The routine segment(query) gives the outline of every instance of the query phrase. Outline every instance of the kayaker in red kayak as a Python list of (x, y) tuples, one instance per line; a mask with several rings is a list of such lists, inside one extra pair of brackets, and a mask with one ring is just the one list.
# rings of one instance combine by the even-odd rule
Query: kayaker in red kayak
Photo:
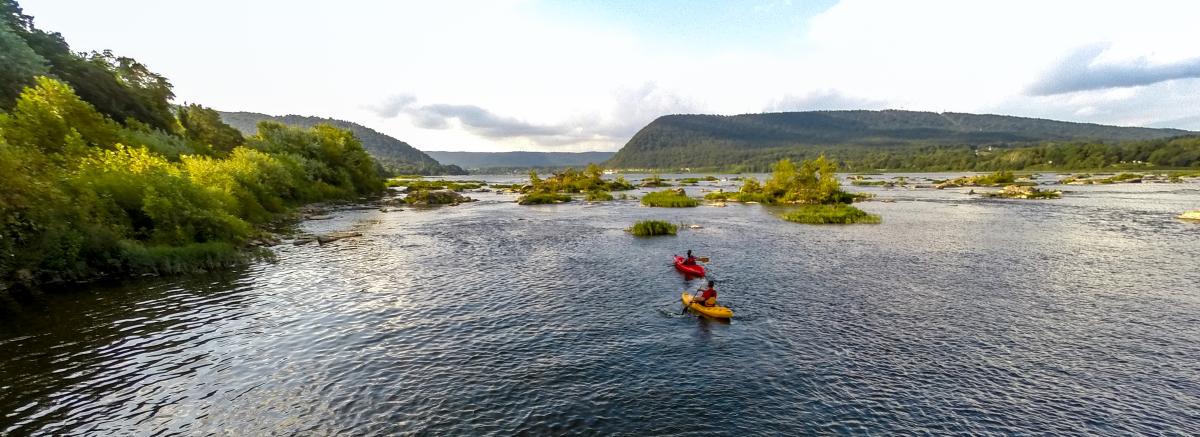
[(697, 258), (693, 256), (692, 251), (688, 249), (686, 257), (682, 263), (684, 265), (696, 265), (696, 262)]
[(716, 305), (717, 293), (714, 287), (714, 282), (710, 279), (707, 283), (707, 288), (703, 288), (698, 290), (699, 295), (695, 297), (694, 301), (702, 305), (711, 307)]

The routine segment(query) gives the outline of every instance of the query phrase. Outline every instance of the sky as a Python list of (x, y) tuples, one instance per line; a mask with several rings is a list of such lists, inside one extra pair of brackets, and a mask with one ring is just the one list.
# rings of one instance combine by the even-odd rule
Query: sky
[(691, 1), (411, 1), (208, 0), (201, 2), (149, 0), (27, 0), (20, 2), (39, 28), (61, 32), (76, 51), (109, 50), (135, 58), (172, 80), (178, 103), (199, 103), (219, 110), (322, 116), (358, 122), (428, 151), (616, 151), (644, 125), (661, 115), (684, 113), (732, 114), (805, 110), (878, 109), (989, 113), (1106, 124), (1200, 129), (1200, 2), (1181, 1), (1098, 1), (774, 0), (723, 2)]

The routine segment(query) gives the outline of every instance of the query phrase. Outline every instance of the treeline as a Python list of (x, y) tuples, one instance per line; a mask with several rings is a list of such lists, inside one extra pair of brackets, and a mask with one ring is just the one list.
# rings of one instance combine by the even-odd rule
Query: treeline
[(694, 171), (767, 172), (780, 159), (799, 161), (824, 156), (839, 163), (839, 168), (844, 171), (983, 171), (1010, 170), (1064, 170), (1200, 168), (1200, 136), (1182, 136), (1173, 138), (1115, 143), (1081, 142), (1051, 142), (1026, 146), (910, 146), (888, 147), (846, 146), (817, 146), (744, 149), (700, 143), (686, 151), (688, 164), (679, 165), (681, 158), (672, 156), (679, 152), (671, 150), (656, 150), (641, 154), (642, 168), (657, 169), (676, 169), (686, 167)]
[(805, 160), (824, 155), (838, 163), (842, 171), (934, 171), (1069, 170), (1175, 168), (1200, 168), (1200, 136), (1185, 136), (1173, 138), (1127, 142), (1112, 144), (1089, 142), (1050, 143), (1021, 147), (992, 147), (944, 146), (897, 148), (867, 148), (861, 147), (767, 150), (740, 163), (727, 166), (724, 168), (747, 172), (760, 172), (769, 170), (772, 164), (779, 159)]
[(12, 284), (146, 272), (179, 272), (219, 267), (246, 260), (247, 252), (242, 249), (262, 232), (258, 229), (295, 205), (320, 200), (354, 198), (384, 189), (376, 165), (352, 133), (327, 125), (304, 130), (275, 123), (261, 123), (256, 134), (248, 137), (222, 122), (215, 111), (196, 105), (173, 107), (170, 82), (134, 61), (105, 54), (73, 54), (59, 35), (38, 31), (13, 1), (0, 0), (0, 50), (18, 61), (0, 66), (4, 89), (0, 101), (0, 290)]

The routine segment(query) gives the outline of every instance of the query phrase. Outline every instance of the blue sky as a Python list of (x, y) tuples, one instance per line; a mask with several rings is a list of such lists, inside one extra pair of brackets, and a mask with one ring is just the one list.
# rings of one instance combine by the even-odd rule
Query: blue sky
[(1200, 2), (1032, 1), (871, 0), (700, 2), (672, 1), (550, 1), (332, 2), (271, 0), (184, 2), (140, 0), (27, 0), (21, 3), (39, 27), (61, 32), (77, 51), (107, 49), (137, 58), (173, 80), (179, 101), (199, 103), (222, 110), (326, 116), (359, 122), (427, 150), (503, 151), (508, 150), (617, 150), (639, 128), (662, 114), (699, 112), (726, 114), (819, 109), (895, 109), (995, 113), (1095, 123), (1200, 129), (1200, 25)]

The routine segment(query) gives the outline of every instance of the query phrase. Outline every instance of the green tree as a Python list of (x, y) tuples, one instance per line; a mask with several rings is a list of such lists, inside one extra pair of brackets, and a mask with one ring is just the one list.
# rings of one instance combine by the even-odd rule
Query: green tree
[(109, 147), (117, 143), (119, 126), (99, 113), (89, 104), (81, 100), (67, 84), (45, 77), (37, 77), (36, 86), (24, 90), (11, 113), (0, 117), (0, 129), (8, 143), (16, 146), (36, 149), (48, 154), (77, 154), (83, 150), (70, 150), (72, 145), (86, 144), (97, 147)]
[(44, 75), (49, 71), (47, 61), (31, 49), (21, 37), (4, 25), (0, 25), (0, 108), (10, 109), (25, 86), (32, 85), (34, 81), (34, 77)]
[(214, 150), (224, 153), (228, 153), (238, 146), (244, 144), (244, 138), (238, 130), (224, 123), (216, 111), (196, 104), (189, 104), (178, 109), (177, 114), (179, 122), (182, 127), (184, 137), (200, 144), (211, 146)]

